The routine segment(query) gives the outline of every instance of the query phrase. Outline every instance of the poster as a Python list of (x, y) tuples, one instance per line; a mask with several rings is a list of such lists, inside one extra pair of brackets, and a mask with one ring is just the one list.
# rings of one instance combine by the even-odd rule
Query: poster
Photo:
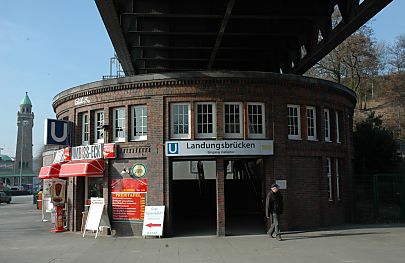
[(112, 187), (111, 191), (112, 199), (112, 221), (138, 221), (143, 220), (145, 211), (147, 188), (147, 179), (120, 178), (122, 179), (112, 179)]
[(52, 179), (43, 179), (43, 189), (42, 194), (43, 198), (49, 198), (51, 197), (51, 193)]
[(52, 203), (55, 205), (64, 205), (65, 201), (66, 181), (62, 179), (52, 179), (51, 196)]

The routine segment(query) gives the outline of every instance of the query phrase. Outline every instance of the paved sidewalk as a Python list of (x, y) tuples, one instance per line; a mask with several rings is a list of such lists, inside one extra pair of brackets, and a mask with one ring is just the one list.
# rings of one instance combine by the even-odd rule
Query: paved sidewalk
[(289, 233), (284, 235), (284, 241), (279, 242), (264, 235), (252, 236), (227, 237), (223, 238), (209, 237), (171, 238), (156, 239), (101, 237), (94, 239), (93, 234), (82, 238), (80, 234), (70, 233), (49, 233), (50, 224), (42, 222), (39, 211), (35, 209), (28, 197), (16, 197), (11, 205), (0, 204), (0, 263), (53, 262), (144, 262), (202, 262), (206, 263), (215, 262), (225, 262), (230, 263), (247, 262), (251, 263), (270, 262), (308, 263), (321, 262), (405, 262), (405, 225), (348, 226), (337, 230)]

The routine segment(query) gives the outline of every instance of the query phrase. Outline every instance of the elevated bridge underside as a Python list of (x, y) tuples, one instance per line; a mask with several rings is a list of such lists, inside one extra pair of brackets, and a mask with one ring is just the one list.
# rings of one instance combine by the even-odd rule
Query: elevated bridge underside
[[(95, 0), (100, 13), (126, 75), (183, 71), (208, 70), (241, 70), (303, 74), (317, 62), (393, 0), (217, 0)], [(340, 19), (331, 19), (337, 14)]]

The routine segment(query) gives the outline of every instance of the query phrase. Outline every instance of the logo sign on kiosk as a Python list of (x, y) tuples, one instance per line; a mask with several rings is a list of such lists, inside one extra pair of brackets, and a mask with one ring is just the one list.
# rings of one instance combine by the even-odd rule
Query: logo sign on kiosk
[(65, 202), (65, 197), (66, 181), (61, 179), (53, 179), (51, 189), (51, 199), (52, 203), (56, 206), (63, 206)]
[(93, 145), (88, 145), (82, 146), (72, 147), (71, 155), (71, 159), (74, 160), (93, 159), (99, 159), (103, 158), (102, 149), (102, 145), (100, 144), (95, 144)]
[(105, 159), (116, 158), (116, 144), (114, 143), (103, 144), (103, 156)]
[(161, 237), (162, 235), (163, 230), (164, 216), (165, 206), (145, 206), (145, 211), (143, 225), (142, 236), (156, 236)]

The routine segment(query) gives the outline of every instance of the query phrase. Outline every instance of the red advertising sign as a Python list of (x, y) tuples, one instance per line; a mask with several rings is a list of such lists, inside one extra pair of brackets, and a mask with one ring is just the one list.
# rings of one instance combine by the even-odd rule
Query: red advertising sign
[(111, 188), (111, 192), (147, 192), (147, 180), (145, 179), (121, 178), (123, 179), (112, 179)]
[(116, 158), (116, 144), (114, 143), (110, 143), (108, 144), (104, 144), (103, 147), (103, 154), (104, 158), (108, 159), (111, 158)]
[(119, 221), (130, 221), (143, 220), (145, 211), (146, 200), (147, 184), (147, 180), (145, 179), (121, 178), (123, 179), (112, 179), (111, 189), (112, 199), (112, 220)]
[(124, 192), (119, 193), (112, 193), (112, 216), (113, 220), (123, 221), (143, 220), (144, 216), (146, 200), (146, 193)]
[(64, 151), (63, 153), (64, 157), (64, 161), (71, 161), (71, 149), (70, 147), (66, 147), (65, 149), (64, 147)]

